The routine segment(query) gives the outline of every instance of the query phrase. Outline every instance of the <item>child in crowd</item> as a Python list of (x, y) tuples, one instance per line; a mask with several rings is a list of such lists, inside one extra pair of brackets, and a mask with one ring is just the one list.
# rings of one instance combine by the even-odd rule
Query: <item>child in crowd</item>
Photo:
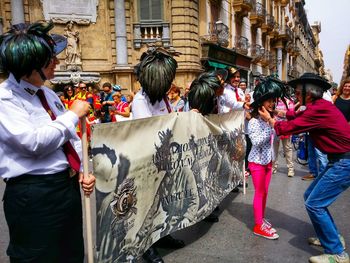
[(277, 232), (265, 218), (265, 211), (269, 186), (272, 172), (273, 150), (273, 139), (274, 135), (273, 130), (267, 122), (260, 118), (258, 110), (263, 106), (271, 113), (271, 119), (275, 105), (276, 99), (280, 97), (285, 98), (284, 85), (276, 79), (268, 78), (258, 85), (255, 90), (253, 96), (254, 101), (251, 105), (252, 110), (251, 114), (251, 118), (248, 124), (248, 134), (252, 144), (252, 147), (248, 157), (248, 166), (251, 173), (253, 184), (255, 190), (253, 204), (255, 225), (253, 231), (254, 234), (269, 239), (277, 239), (279, 236)]

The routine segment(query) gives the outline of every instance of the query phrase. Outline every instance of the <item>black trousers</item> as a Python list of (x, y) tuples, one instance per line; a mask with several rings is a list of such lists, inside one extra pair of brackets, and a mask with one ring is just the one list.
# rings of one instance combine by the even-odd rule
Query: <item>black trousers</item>
[(62, 263), (82, 263), (84, 259), (84, 251), (81, 197), (79, 183), (76, 176), (70, 179), (68, 171), (50, 175), (23, 175), (16, 179), (7, 181), (3, 200), (4, 210), (7, 223), (9, 228), (10, 242), (7, 251), (11, 263), (23, 262), (42, 263)]

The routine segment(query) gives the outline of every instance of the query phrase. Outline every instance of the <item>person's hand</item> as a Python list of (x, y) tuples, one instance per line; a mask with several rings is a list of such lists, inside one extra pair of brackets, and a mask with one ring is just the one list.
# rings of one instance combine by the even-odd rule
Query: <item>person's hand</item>
[(243, 104), (243, 108), (246, 110), (249, 110), (250, 108), (251, 103), (250, 102), (246, 102)]
[(188, 218), (184, 218), (180, 223), (180, 228), (184, 228), (189, 226), (190, 224), (190, 222)]
[(264, 106), (263, 106), (261, 107), (260, 107), (258, 111), (260, 116), (261, 116), (264, 121), (268, 121), (271, 117), (270, 113), (268, 112)]
[(70, 109), (73, 112), (80, 118), (88, 114), (90, 110), (91, 107), (89, 103), (84, 101), (79, 100), (75, 100), (72, 105)]
[(190, 111), (194, 112), (199, 113), (199, 110), (197, 109), (191, 109)]
[(276, 110), (274, 111), (277, 116), (281, 118), (285, 118), (286, 116), (286, 111), (280, 110)]
[(95, 185), (95, 180), (96, 180), (95, 176), (91, 173), (89, 173), (89, 175), (85, 177), (84, 177), (83, 173), (79, 173), (79, 182), (81, 185), (85, 195), (88, 196), (92, 193)]

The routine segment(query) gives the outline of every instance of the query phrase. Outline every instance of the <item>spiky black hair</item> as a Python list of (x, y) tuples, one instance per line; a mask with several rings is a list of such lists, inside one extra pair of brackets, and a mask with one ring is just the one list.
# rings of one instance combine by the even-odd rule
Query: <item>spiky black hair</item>
[(8, 32), (0, 36), (0, 58), (3, 69), (13, 74), (17, 81), (19, 82), (20, 78), (24, 76), (29, 76), (33, 70), (39, 70), (48, 65), (53, 55), (55, 42), (48, 33), (53, 27), (53, 22), (38, 21), (32, 24), (26, 24), (24, 23), (13, 25)]
[(252, 108), (256, 108), (260, 107), (265, 100), (272, 98), (278, 99), (279, 98), (283, 101), (287, 108), (288, 108), (286, 101), (286, 98), (290, 99), (291, 98), (291, 94), (289, 89), (288, 88), (287, 84), (274, 77), (270, 76), (261, 81), (257, 86), (254, 91), (253, 96), (254, 101), (251, 105)]
[(188, 95), (189, 105), (191, 109), (197, 109), (201, 114), (206, 115), (212, 113), (215, 107), (215, 91), (221, 87), (220, 80), (215, 72), (205, 72), (198, 76), (192, 83), (190, 87), (190, 90)]
[(153, 48), (142, 54), (140, 63), (138, 69), (138, 74), (139, 81), (144, 91), (149, 98), (152, 105), (156, 104), (156, 101), (161, 101), (165, 97), (168, 90), (175, 77), (177, 63), (170, 53), (163, 49), (159, 48)]

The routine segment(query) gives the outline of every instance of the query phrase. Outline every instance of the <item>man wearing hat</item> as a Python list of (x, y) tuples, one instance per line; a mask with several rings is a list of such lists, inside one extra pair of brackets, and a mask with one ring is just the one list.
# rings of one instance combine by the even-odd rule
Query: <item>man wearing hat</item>
[(4, 69), (9, 73), (9, 77), (0, 86), (0, 173), (6, 184), (4, 196), (4, 212), (9, 229), (10, 241), (7, 252), (11, 262), (83, 262), (84, 256), (84, 246), (82, 230), (82, 210), (79, 183), (87, 196), (92, 193), (95, 180), (93, 176), (84, 179), (82, 175), (74, 176), (80, 169), (81, 143), (75, 131), (79, 118), (85, 116), (89, 111), (90, 107), (88, 103), (81, 101), (75, 101), (69, 111), (65, 109), (61, 101), (53, 91), (43, 85), (46, 80), (54, 77), (54, 70), (59, 61), (55, 56), (65, 49), (67, 43), (64, 37), (57, 35), (50, 35), (49, 31), (54, 27), (52, 22), (38, 22), (31, 24), (21, 24), (13, 25), (9, 31), (0, 37), (0, 60)]
[(228, 73), (228, 74), (224, 91), (223, 95), (219, 97), (219, 113), (225, 113), (229, 112), (233, 110), (240, 110), (249, 109), (249, 103), (244, 102), (244, 97), (245, 97), (244, 93), (240, 88), (239, 90), (240, 77), (240, 73), (236, 68), (232, 67), (231, 67), (227, 69)]
[(299, 78), (288, 83), (295, 89), (295, 94), (302, 106), (298, 112), (287, 112), (287, 117), (288, 121), (276, 121), (272, 119), (266, 109), (262, 108), (259, 113), (275, 130), (277, 135), (296, 134), (304, 132), (308, 132), (313, 140), (315, 146), (328, 155), (329, 162), (324, 172), (319, 175), (311, 184), (304, 194), (306, 208), (318, 238), (309, 238), (309, 243), (313, 245), (320, 245), (324, 248), (325, 254), (311, 257), (309, 261), (313, 263), (334, 262), (349, 263), (349, 257), (345, 250), (345, 242), (342, 240), (328, 208), (338, 197), (338, 196), (350, 186), (350, 127), (342, 113), (330, 102), (322, 99), (324, 91), (328, 90), (331, 86), (326, 80), (319, 76), (312, 73), (305, 73)]

